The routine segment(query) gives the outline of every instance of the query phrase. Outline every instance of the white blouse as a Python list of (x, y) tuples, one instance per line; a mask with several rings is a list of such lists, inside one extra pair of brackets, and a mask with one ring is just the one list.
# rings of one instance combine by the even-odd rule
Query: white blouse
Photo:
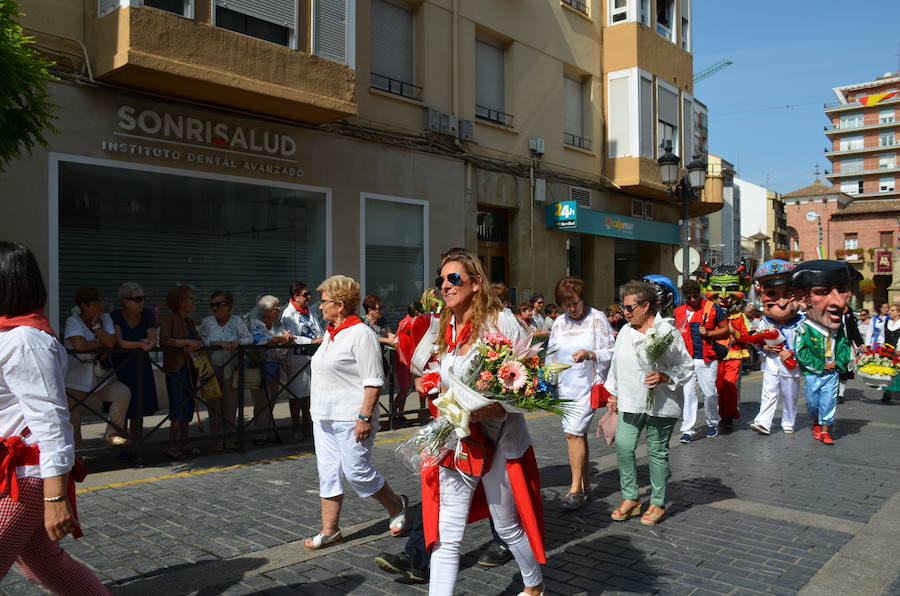
[(314, 421), (356, 421), (363, 401), (365, 387), (382, 387), (384, 376), (380, 346), (376, 335), (367, 325), (360, 323), (343, 329), (333, 339), (327, 330), (320, 346), (311, 359), (311, 398), (310, 411)]
[[(235, 315), (231, 315), (229, 320), (222, 326), (215, 317), (211, 315), (204, 318), (201, 322), (198, 331), (204, 344), (208, 346), (215, 342), (229, 342), (236, 341), (243, 345), (252, 345), (254, 341), (246, 324), (241, 318)], [(217, 367), (222, 366), (225, 362), (229, 362), (224, 373), (227, 378), (237, 365), (237, 358), (232, 358), (234, 352), (218, 351), (210, 352), (212, 364)]]
[[(507, 459), (515, 459), (521, 457), (532, 443), (530, 437), (524, 415), (516, 413), (508, 413), (504, 419), (482, 419), (480, 423), (487, 437), (495, 443), (497, 451)], [(471, 348), (465, 355), (457, 355), (453, 353), (446, 353), (440, 356), (440, 372), (443, 377), (451, 373), (458, 378), (464, 376), (471, 365), (472, 360), (477, 352)], [(489, 332), (499, 333), (514, 341), (525, 337), (525, 333), (513, 314), (507, 309), (498, 314), (496, 325), (490, 325), (481, 334)], [(450, 322), (454, 339), (456, 336), (455, 317), (451, 317)], [(446, 382), (442, 385), (447, 386)]]
[(281, 325), (282, 329), (290, 332), (295, 338), (295, 343), (300, 345), (309, 344), (314, 340), (323, 336), (323, 329), (322, 325), (311, 309), (308, 314), (304, 314), (299, 311), (290, 303), (284, 308), (281, 317)]
[(692, 357), (687, 351), (681, 334), (669, 323), (657, 313), (652, 327), (657, 334), (664, 334), (670, 331), (674, 331), (674, 340), (658, 365), (658, 369), (668, 375), (670, 379), (668, 383), (656, 385), (652, 407), (649, 412), (646, 407), (647, 389), (643, 384), (645, 375), (651, 370), (641, 368), (641, 360), (645, 352), (646, 335), (637, 331), (629, 324), (622, 328), (617, 337), (611, 365), (605, 385), (606, 390), (618, 398), (618, 410), (627, 413), (647, 414), (657, 417), (677, 417), (681, 416), (683, 395), (679, 388), (691, 378), (694, 366)]
[(24, 326), (0, 332), (0, 438), (21, 435), (26, 426), (31, 434), (23, 440), (28, 445), (38, 444), (40, 449), (40, 465), (17, 466), (16, 476), (46, 478), (66, 474), (73, 467), (75, 455), (73, 429), (70, 423), (64, 379), (67, 363), (66, 350), (55, 337), (33, 328)]
[[(589, 311), (581, 320), (572, 319), (566, 313), (557, 317), (550, 334), (547, 360), (572, 365), (560, 374), (558, 387), (560, 398), (576, 400), (589, 399), (591, 387), (596, 384), (605, 382), (609, 368), (615, 344), (614, 336), (605, 314), (591, 307)], [(595, 354), (595, 360), (588, 360), (577, 363), (572, 362), (572, 355), (579, 350), (588, 350)]]
[[(92, 389), (96, 381), (93, 371), (96, 354), (68, 354), (68, 368), (65, 378), (65, 386), (80, 391), (86, 392)], [(79, 315), (71, 315), (66, 320), (64, 333), (65, 347), (72, 348), (69, 338), (79, 336), (90, 342), (95, 342), (99, 341), (94, 333)], [(115, 328), (109, 313), (103, 313), (100, 318), (100, 323), (104, 332), (111, 335), (115, 335)], [(97, 389), (104, 387), (115, 379), (114, 374)]]

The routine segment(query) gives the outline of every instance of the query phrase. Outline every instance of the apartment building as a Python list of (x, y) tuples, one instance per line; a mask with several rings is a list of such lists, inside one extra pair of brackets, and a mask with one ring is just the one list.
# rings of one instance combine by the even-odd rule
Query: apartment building
[(787, 225), (784, 202), (779, 193), (735, 176), (734, 185), (740, 189), (740, 233), (742, 237), (751, 241), (751, 253), (754, 259), (760, 262), (773, 258), (775, 250), (788, 250)]
[(741, 232), (742, 196), (740, 187), (734, 183), (736, 174), (734, 165), (722, 157), (711, 154), (708, 157), (708, 174), (706, 190), (722, 197), (723, 207), (709, 216), (709, 251), (711, 264), (738, 263), (742, 259)]
[(857, 198), (870, 198), (887, 199), (900, 197), (898, 157), (900, 153), (900, 74), (887, 73), (881, 77), (866, 82), (833, 88), (838, 101), (825, 106), (825, 114), (831, 125), (824, 130), (831, 144), (830, 150), (826, 150), (826, 155), (832, 163), (832, 172), (826, 176), (840, 191)]
[[(380, 294), (393, 320), (432, 282), (441, 251), (457, 245), (479, 252), (492, 280), (509, 284), (520, 299), (537, 290), (550, 294), (556, 279), (569, 273), (588, 279), (587, 297), (597, 305), (613, 300), (617, 284), (650, 272), (674, 274), (672, 258), (679, 241), (679, 205), (661, 184), (656, 160), (666, 142), (685, 162), (707, 151), (707, 108), (692, 95), (691, 0), (529, 0), (518, 3), (447, 0), (108, 0), (75, 4), (53, 0), (32, 0), (21, 22), (42, 52), (55, 60), (58, 79), (48, 86), (60, 113), (47, 148), (12, 164), (0, 177), (5, 209), (0, 234), (32, 245), (49, 277), (51, 316), (57, 321), (69, 309), (75, 286), (99, 285), (109, 298), (123, 281), (140, 281), (155, 305), (174, 284), (190, 284), (201, 297), (219, 288), (234, 291), (241, 311), (263, 292), (283, 296), (289, 283), (298, 279), (314, 286), (329, 273), (344, 273), (362, 281), (364, 292)], [(690, 209), (693, 218), (718, 210), (722, 196), (706, 192)]]

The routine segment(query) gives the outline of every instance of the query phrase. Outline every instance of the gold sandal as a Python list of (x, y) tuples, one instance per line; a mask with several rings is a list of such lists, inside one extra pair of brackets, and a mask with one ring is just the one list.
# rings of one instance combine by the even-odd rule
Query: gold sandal
[(634, 516), (640, 515), (641, 511), (641, 503), (637, 500), (632, 507), (628, 509), (623, 509), (622, 505), (611, 513), (611, 519), (615, 521), (624, 521)]
[(657, 506), (658, 512), (651, 512), (649, 508), (641, 518), (641, 523), (644, 525), (655, 525), (659, 524), (662, 520), (666, 513), (665, 509)]

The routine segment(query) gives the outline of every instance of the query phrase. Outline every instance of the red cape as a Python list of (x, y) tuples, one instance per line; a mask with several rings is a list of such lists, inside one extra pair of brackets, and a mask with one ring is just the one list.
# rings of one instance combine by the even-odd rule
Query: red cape
[[(506, 461), (506, 468), (519, 517), (536, 559), (541, 564), (546, 563), (544, 544), (544, 524), (539, 472), (532, 445), (519, 458)], [(440, 498), (439, 475), (440, 466), (432, 465), (425, 468), (421, 471), (422, 494), (422, 511), (426, 548), (430, 553), (439, 538), (439, 512)], [(470, 507), (468, 524), (489, 517), (489, 510), (482, 484), (479, 482)]]

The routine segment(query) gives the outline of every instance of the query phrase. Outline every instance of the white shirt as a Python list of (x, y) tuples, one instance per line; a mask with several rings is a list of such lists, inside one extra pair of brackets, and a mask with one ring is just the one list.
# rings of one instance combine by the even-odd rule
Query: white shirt
[[(214, 342), (229, 342), (236, 341), (243, 345), (249, 345), (255, 343), (244, 320), (235, 315), (231, 315), (229, 320), (222, 326), (212, 314), (206, 317), (201, 321), (198, 332), (205, 345), (209, 346)], [(222, 366), (234, 354), (224, 351), (214, 351), (210, 353), (212, 364), (217, 367)], [(234, 357), (226, 368), (225, 375), (229, 376), (238, 361)]]
[(865, 342), (867, 345), (882, 344), (884, 340), (884, 334), (883, 332), (884, 326), (890, 319), (889, 315), (876, 315), (870, 318), (870, 326), (867, 331), (865, 337)]
[[(762, 364), (762, 369), (764, 374), (781, 377), (799, 378), (802, 370), (798, 364), (792, 371), (785, 366), (778, 353), (762, 350), (764, 357)], [(785, 347), (790, 350), (793, 350), (798, 329), (803, 320), (802, 316), (798, 315), (795, 320), (786, 325), (782, 325), (775, 322), (765, 316), (761, 319), (760, 331), (771, 329), (778, 329), (785, 340)]]
[[(480, 423), (486, 436), (495, 443), (496, 449), (507, 459), (515, 459), (521, 457), (531, 444), (531, 440), (523, 414), (510, 413), (503, 419), (481, 419)], [(488, 332), (499, 333), (512, 340), (524, 339), (526, 335), (513, 314), (506, 309), (498, 313), (496, 325), (490, 325), (479, 333), (479, 337)], [(467, 372), (477, 351), (471, 348), (464, 356), (449, 352), (440, 356), (440, 372), (443, 377), (450, 374), (460, 378)], [(451, 316), (450, 322), (454, 339), (456, 336), (455, 317)], [(443, 386), (449, 385), (444, 381)]]
[(16, 477), (32, 477), (47, 478), (65, 474), (73, 467), (75, 455), (73, 430), (69, 420), (64, 378), (67, 362), (67, 352), (55, 337), (33, 328), (24, 326), (0, 332), (0, 438), (20, 435), (27, 426), (31, 434), (23, 441), (30, 445), (38, 443), (40, 450), (40, 465), (17, 466)]
[(284, 309), (281, 316), (281, 327), (285, 330), (290, 332), (295, 338), (295, 344), (310, 344), (315, 339), (320, 338), (324, 335), (322, 325), (310, 309), (309, 314), (304, 314), (299, 311), (290, 303)]
[(861, 336), (863, 338), (865, 345), (870, 343), (869, 339), (871, 331), (872, 323), (871, 317), (865, 322), (857, 320), (857, 326)]
[[(95, 354), (70, 354), (68, 358), (68, 371), (65, 377), (65, 387), (86, 392), (94, 388), (95, 382), (93, 371)], [(73, 348), (69, 338), (79, 336), (90, 343), (99, 341), (94, 333), (79, 315), (72, 315), (66, 319), (64, 336), (66, 348)], [(100, 318), (100, 323), (104, 332), (111, 335), (115, 335), (114, 323), (108, 313), (103, 313)], [(97, 389), (102, 388), (115, 379), (114, 374)]]
[(320, 346), (311, 359), (311, 398), (310, 411), (314, 421), (356, 421), (363, 401), (365, 387), (382, 387), (384, 376), (380, 346), (376, 335), (367, 325), (360, 323), (341, 330), (333, 340), (327, 330)]
[[(551, 329), (547, 361), (569, 364), (572, 366), (560, 374), (558, 387), (560, 398), (578, 400), (589, 396), (592, 385), (605, 382), (614, 348), (615, 342), (612, 330), (604, 313), (591, 307), (589, 311), (580, 321), (570, 318), (568, 314), (559, 315)], [(572, 355), (579, 350), (588, 350), (595, 354), (595, 360), (587, 360), (577, 364), (572, 361)]]
[(649, 370), (642, 369), (639, 356), (644, 354), (644, 344), (647, 336), (633, 329), (631, 324), (625, 325), (618, 334), (611, 364), (605, 385), (607, 391), (617, 397), (619, 410), (626, 413), (648, 414), (657, 417), (677, 417), (681, 416), (683, 393), (677, 389), (691, 378), (694, 366), (693, 359), (687, 351), (681, 334), (661, 316), (657, 314), (652, 327), (660, 335), (673, 331), (675, 337), (666, 354), (658, 364), (659, 370), (667, 374), (670, 379), (668, 383), (657, 385), (654, 391), (653, 403), (649, 413), (646, 407), (648, 389), (643, 385), (645, 375)]

